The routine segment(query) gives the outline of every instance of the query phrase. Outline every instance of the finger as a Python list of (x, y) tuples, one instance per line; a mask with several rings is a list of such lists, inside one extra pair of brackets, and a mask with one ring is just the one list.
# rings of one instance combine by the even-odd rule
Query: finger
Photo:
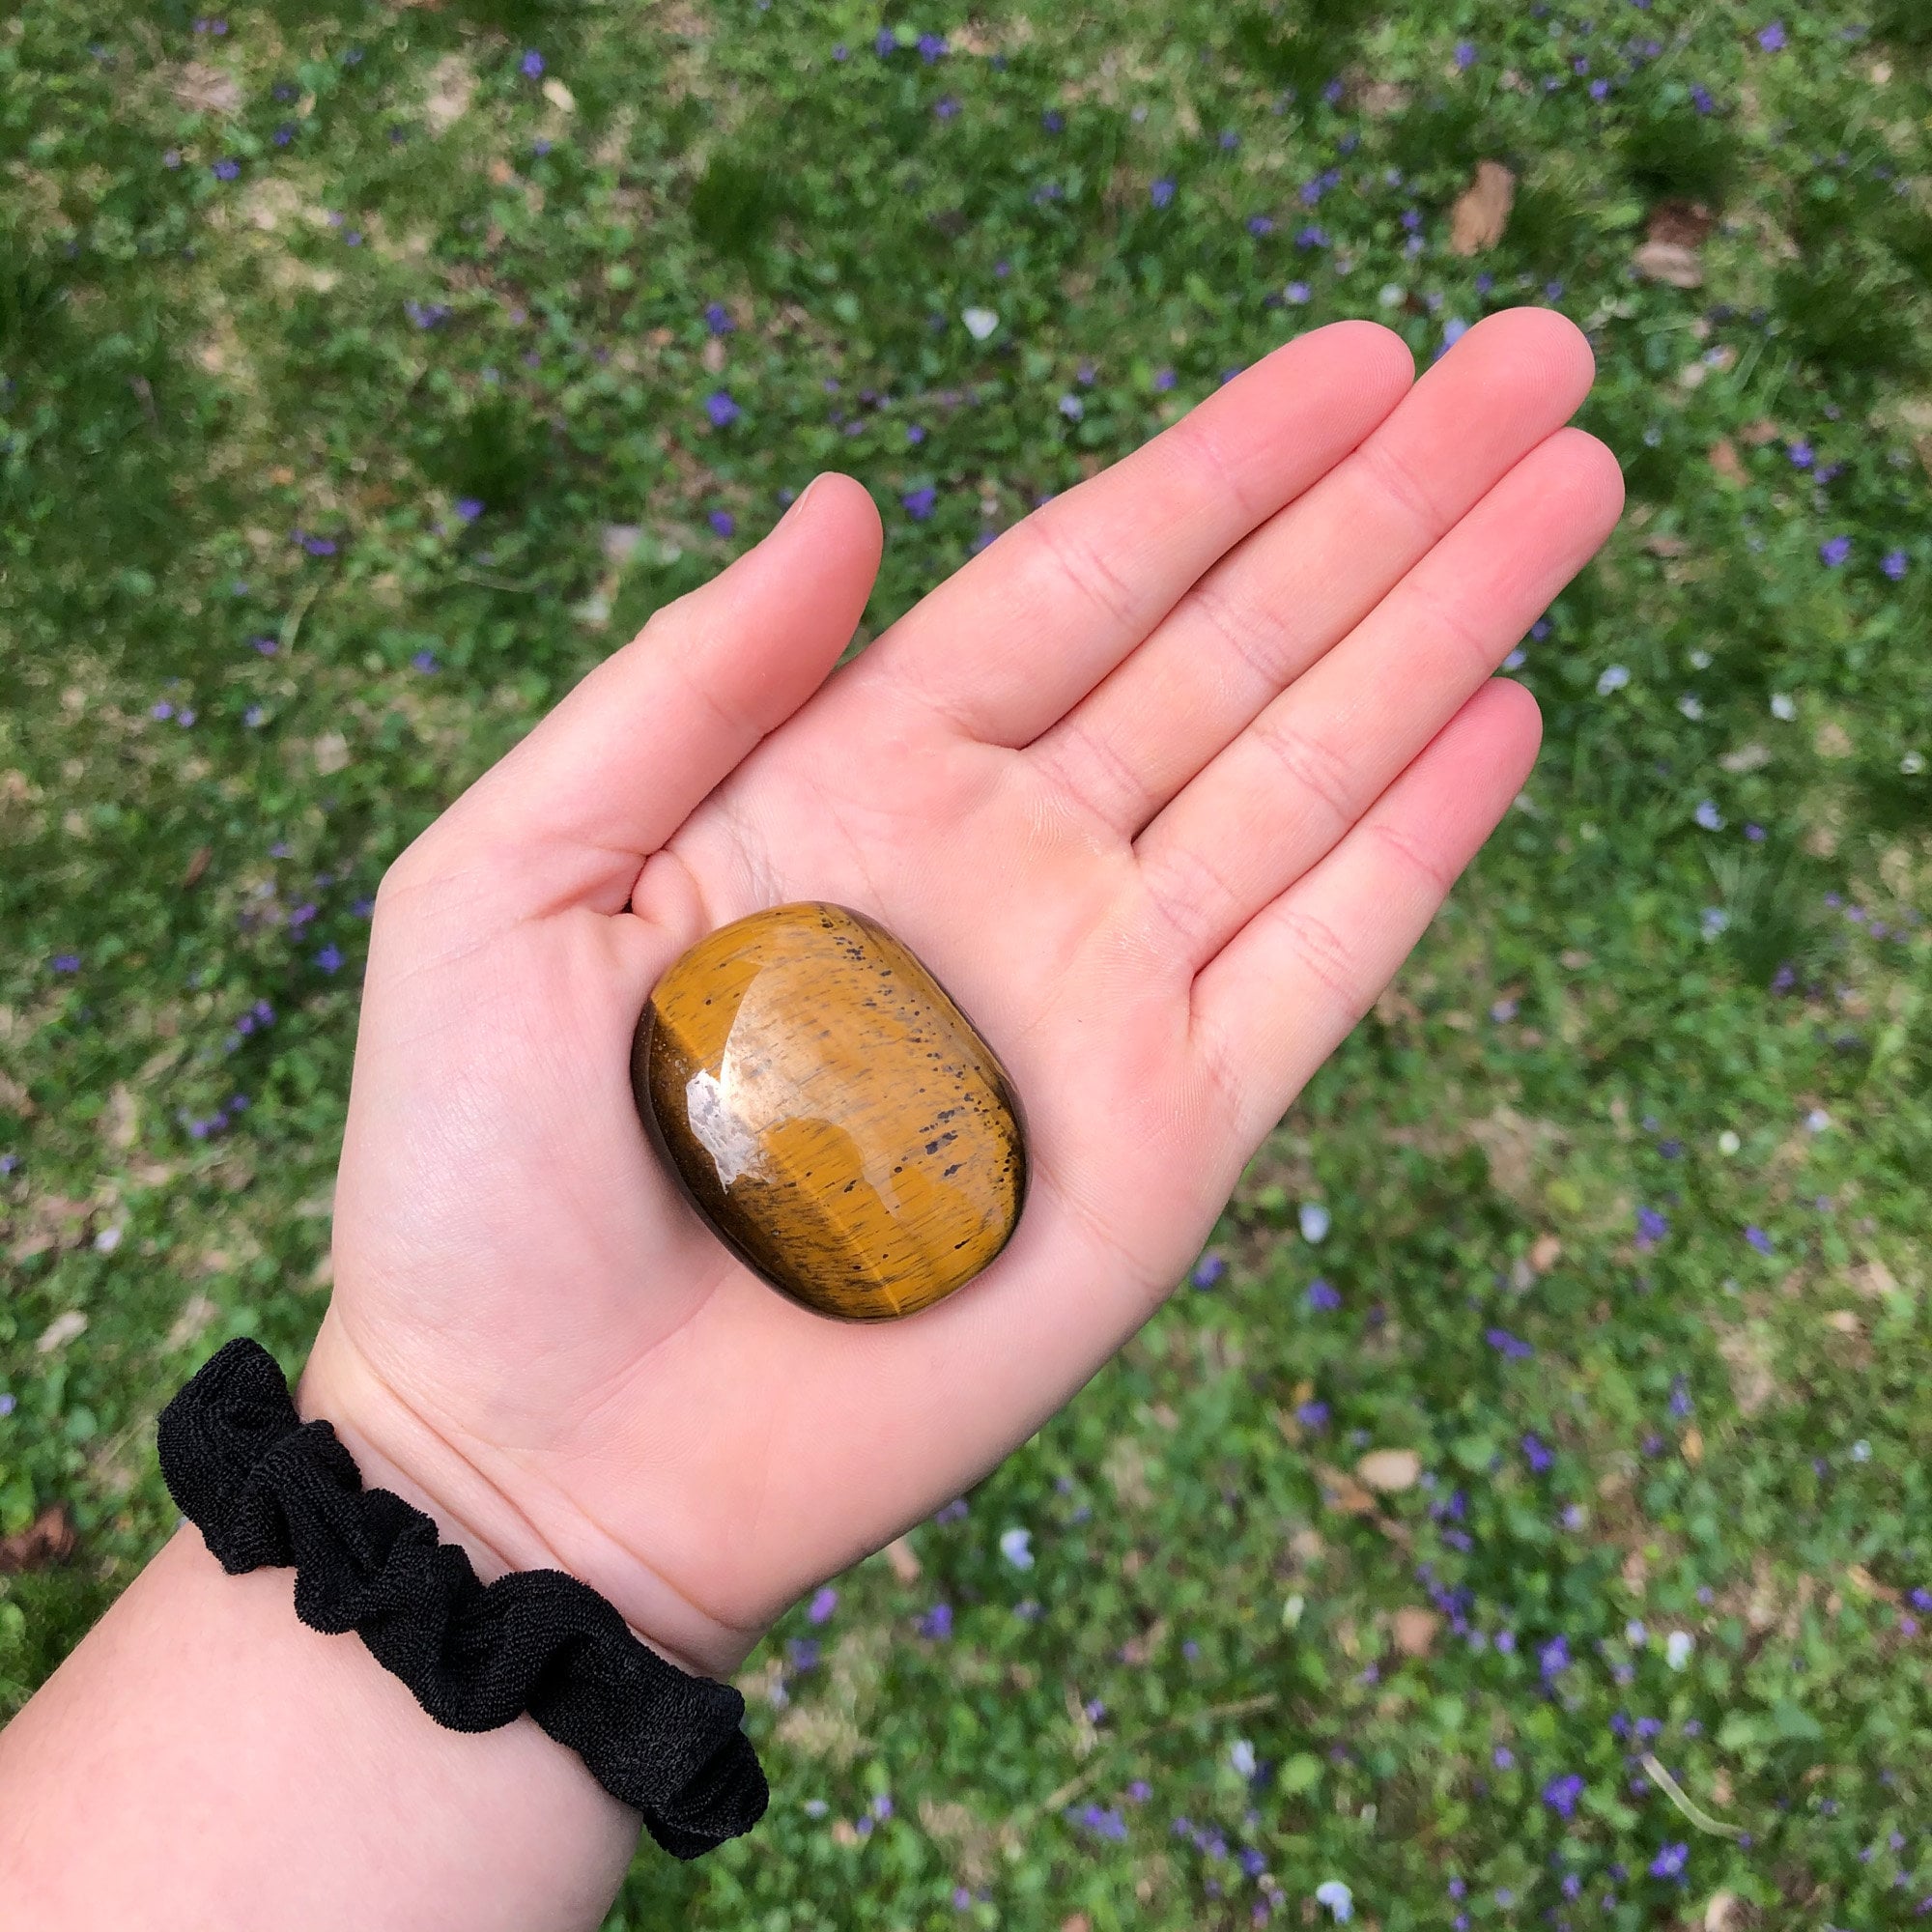
[(768, 536), (706, 584), (657, 611), (636, 639), (591, 671), (533, 731), (467, 793), (427, 838), (488, 854), (493, 868), (513, 870), (550, 905), (590, 902), (620, 910), (642, 859), (658, 849), (703, 797), (818, 688), (854, 634), (876, 574), (882, 539), (877, 511), (863, 485), (830, 471), (814, 480)]
[(1131, 838), (1280, 692), (1350, 629), (1516, 463), (1568, 420), (1588, 392), (1595, 367), (1586, 337), (1553, 310), (1519, 309), (1487, 318), (1433, 367), (1354, 453), (1230, 553), (1198, 582), (1142, 646), (1029, 750), (1067, 792)]
[(936, 590), (841, 676), (902, 687), (981, 742), (1019, 746), (1033, 741), (1103, 678), (1222, 554), (1347, 456), (1402, 397), (1414, 375), (1409, 351), (1392, 331), (1371, 323), (1347, 321), (1312, 332), (1273, 352), (1133, 454), (1035, 512)]
[(1605, 446), (1580, 431), (1564, 429), (1519, 464), (1348, 637), (1277, 698), (1162, 811), (1135, 843), (1144, 882), (1194, 967), (1208, 962), (1253, 915), (1328, 852), (1495, 669), (1507, 652), (1612, 529), (1624, 500), (1620, 467)]
[(1518, 794), (1535, 760), (1542, 726), (1530, 694), (1505, 679), (1486, 684), (1343, 840), (1312, 870), (1260, 911), (1194, 980), (1190, 1041), (1235, 1111), (1234, 1144), (1251, 1149), (1277, 1123), (1306, 1081), (1367, 1011), (1427, 927), (1456, 880)]

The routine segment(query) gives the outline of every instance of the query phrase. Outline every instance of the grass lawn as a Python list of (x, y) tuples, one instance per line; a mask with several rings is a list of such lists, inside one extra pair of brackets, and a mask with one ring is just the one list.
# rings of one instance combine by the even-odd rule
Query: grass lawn
[[(1153, 1), (880, 14), (841, 0), (493, 0), (187, 9), (30, 0), (0, 16), (0, 1523), (24, 1568), (0, 1577), (0, 1717), (27, 1697), (172, 1524), (152, 1449), (156, 1408), (221, 1340), (254, 1333), (296, 1365), (327, 1296), (328, 1208), (371, 899), (387, 860), (602, 654), (763, 530), (815, 470), (843, 467), (874, 490), (889, 534), (868, 636), (1033, 503), (1125, 451), (1291, 332), (1346, 315), (1387, 321), (1426, 362), (1489, 309), (1545, 300), (1591, 332), (1602, 374), (1584, 419), (1625, 461), (1632, 507), (1604, 557), (1534, 628), (1519, 664), (1548, 725), (1539, 772), (1406, 973), (1259, 1153), (1189, 1284), (1074, 1406), (972, 1494), (799, 1609), (741, 1678), (776, 1797), (760, 1830), (692, 1868), (640, 1856), (611, 1925), (753, 1928), (1384, 1926), (1895, 1926), (1932, 1906), (1932, 11), (1920, 0)], [(1513, 177), (1499, 239), (1465, 195), (1485, 160)], [(24, 1548), (37, 1517), (73, 1529), (64, 1559)]]

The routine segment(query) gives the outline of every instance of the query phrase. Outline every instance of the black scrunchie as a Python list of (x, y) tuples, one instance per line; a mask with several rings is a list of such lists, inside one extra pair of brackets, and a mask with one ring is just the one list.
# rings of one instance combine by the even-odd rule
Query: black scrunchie
[(327, 1421), (300, 1422), (282, 1373), (262, 1346), (244, 1337), (226, 1344), (180, 1391), (158, 1417), (158, 1458), (170, 1493), (229, 1574), (294, 1565), (296, 1611), (305, 1625), (330, 1634), (354, 1630), (437, 1722), (460, 1732), (499, 1728), (526, 1711), (549, 1736), (580, 1754), (603, 1787), (639, 1811), (656, 1843), (678, 1859), (692, 1859), (753, 1828), (767, 1807), (768, 1789), (753, 1747), (740, 1729), (745, 1700), (732, 1687), (686, 1674), (634, 1637), (616, 1608), (582, 1581), (554, 1569), (508, 1574), (484, 1587), (462, 1548), (440, 1544), (433, 1520), (387, 1491), (363, 1488), (355, 1463)]

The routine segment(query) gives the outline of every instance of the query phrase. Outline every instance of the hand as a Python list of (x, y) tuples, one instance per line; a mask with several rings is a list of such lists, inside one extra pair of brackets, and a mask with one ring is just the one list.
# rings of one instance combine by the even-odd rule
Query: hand
[[(1593, 374), (1584, 338), (1553, 313), (1518, 310), (1482, 323), (1418, 383), (1400, 338), (1364, 322), (1323, 327), (1269, 355), (1136, 454), (1031, 515), (830, 677), (866, 606), (882, 539), (868, 495), (850, 478), (822, 476), (761, 545), (650, 621), (395, 863), (378, 901), (337, 1202), (334, 1296), (301, 1390), (305, 1410), (335, 1420), (370, 1477), (415, 1496), (492, 1567), (562, 1566), (611, 1597), (643, 1636), (692, 1668), (728, 1674), (790, 1601), (960, 1492), (1063, 1405), (1154, 1311), (1195, 1255), (1255, 1148), (1383, 987), (1526, 777), (1540, 734), (1533, 699), (1491, 673), (1616, 522), (1623, 489), (1613, 455), (1566, 422)], [(755, 1279), (703, 1228), (648, 1148), (628, 1082), (632, 1030), (660, 973), (707, 930), (765, 906), (812, 897), (858, 906), (911, 945), (973, 1017), (1015, 1077), (1032, 1129), (1033, 1191), (1010, 1245), (957, 1295), (906, 1321), (858, 1327), (814, 1317)]]

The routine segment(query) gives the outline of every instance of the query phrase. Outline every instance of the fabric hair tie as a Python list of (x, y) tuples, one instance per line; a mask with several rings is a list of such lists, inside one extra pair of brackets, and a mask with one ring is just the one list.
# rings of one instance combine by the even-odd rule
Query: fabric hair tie
[(582, 1580), (554, 1569), (513, 1573), (482, 1585), (463, 1548), (440, 1543), (433, 1519), (384, 1489), (364, 1489), (355, 1462), (326, 1420), (301, 1422), (279, 1366), (256, 1341), (239, 1337), (214, 1353), (170, 1402), (158, 1419), (159, 1465), (172, 1496), (229, 1575), (293, 1565), (297, 1615), (327, 1634), (353, 1631), (440, 1725), (472, 1733), (505, 1726), (526, 1712), (550, 1737), (580, 1754), (602, 1787), (639, 1812), (654, 1841), (677, 1859), (691, 1860), (750, 1830), (765, 1812), (769, 1792), (753, 1748), (741, 1730), (745, 1700), (733, 1687), (681, 1671), (636, 1637), (614, 1606)]

